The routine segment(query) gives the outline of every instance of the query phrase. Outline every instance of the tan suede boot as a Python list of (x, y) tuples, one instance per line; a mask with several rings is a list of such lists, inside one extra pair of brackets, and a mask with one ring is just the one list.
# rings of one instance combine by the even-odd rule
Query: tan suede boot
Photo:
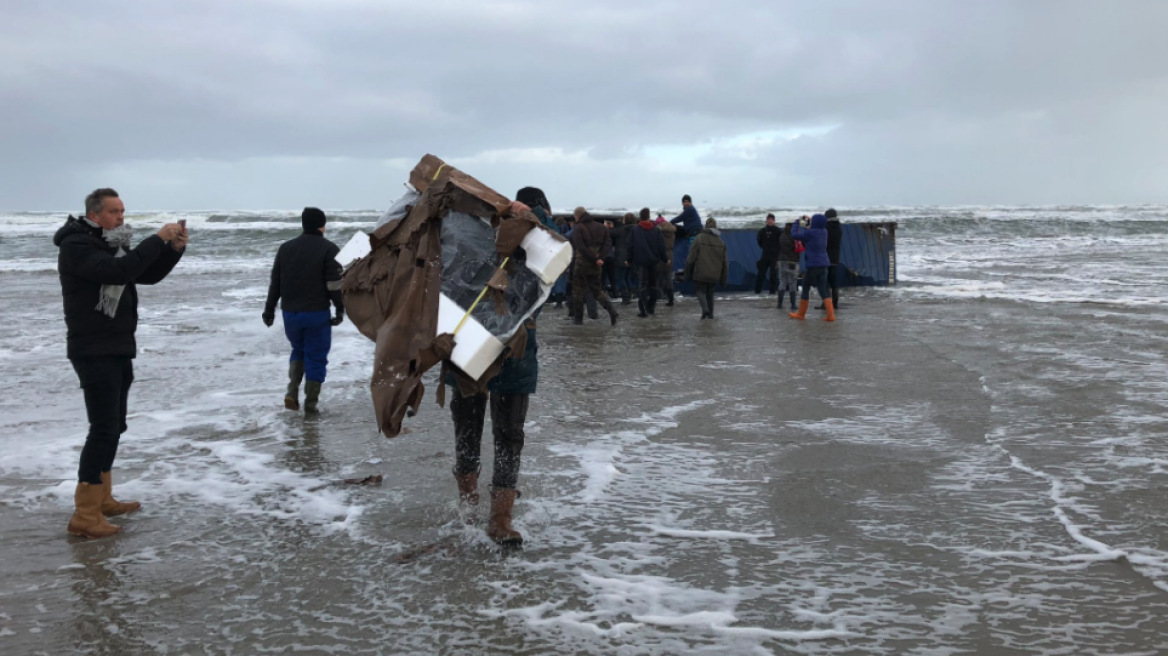
[(505, 489), (491, 488), (491, 505), (490, 516), (486, 530), (488, 537), (498, 544), (513, 546), (522, 544), (523, 536), (511, 527), (512, 509), (515, 500), (518, 496), (518, 492), (513, 489)]
[(472, 506), (477, 506), (480, 500), (480, 496), (477, 490), (479, 472), (475, 472), (464, 474), (454, 473), (458, 489), (459, 499), (460, 503)]
[(105, 492), (105, 485), (94, 485), (86, 483), (78, 483), (75, 493), (75, 509), (67, 528), (68, 533), (81, 537), (97, 539), (107, 537), (119, 532), (121, 528), (110, 523), (106, 520), (101, 511), (102, 502)]
[(103, 515), (107, 517), (121, 515), (137, 510), (141, 508), (141, 504), (136, 501), (120, 502), (112, 497), (112, 470), (101, 474), (103, 485), (103, 498), (101, 506), (101, 511)]

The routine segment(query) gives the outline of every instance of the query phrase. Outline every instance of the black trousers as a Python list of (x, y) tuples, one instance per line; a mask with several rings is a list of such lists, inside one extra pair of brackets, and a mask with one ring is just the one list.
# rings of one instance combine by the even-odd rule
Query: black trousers
[[(492, 477), (492, 488), (514, 489), (517, 483), (525, 437), (524, 425), (528, 408), (529, 394), (501, 394), (492, 392), (489, 396), (495, 448), (494, 470)], [(452, 388), (453, 396), (450, 406), (455, 429), (456, 455), (455, 474), (464, 474), (476, 472), (481, 468), (480, 451), (488, 397), (485, 393), (467, 397), (462, 396), (456, 388)]]
[(828, 268), (827, 279), (827, 284), (830, 289), (830, 295), (833, 302), (833, 306), (838, 304), (839, 295), (837, 279), (839, 264), (833, 264)]
[(96, 357), (71, 360), (83, 391), (89, 425), (89, 431), (81, 452), (78, 481), (100, 486), (102, 473), (110, 471), (116, 457), (121, 434), (127, 430), (126, 421), (129, 391), (134, 379), (132, 361), (130, 357)]
[(657, 277), (659, 264), (643, 266), (636, 267), (639, 272), (638, 283), (638, 298), (641, 310), (649, 314), (653, 314), (658, 296), (658, 288)]
[(777, 260), (770, 260), (760, 259), (756, 265), (757, 271), (755, 289), (756, 294), (762, 293), (761, 292), (769, 272), (770, 280), (769, 290), (771, 294), (776, 293), (779, 280), (779, 264)]
[(816, 288), (821, 299), (826, 299), (830, 298), (827, 289), (827, 279), (829, 267), (808, 267), (805, 272), (801, 299), (806, 300), (810, 300), (810, 291), (812, 287)]

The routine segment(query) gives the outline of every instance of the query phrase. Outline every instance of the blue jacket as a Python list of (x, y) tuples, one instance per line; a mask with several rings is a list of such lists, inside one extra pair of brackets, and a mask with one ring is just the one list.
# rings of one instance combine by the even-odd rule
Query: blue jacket
[(634, 225), (629, 226), (630, 230), (629, 235), (628, 260), (630, 265), (636, 267), (653, 266), (668, 262), (663, 236), (652, 221), (642, 221)]
[(827, 248), (828, 234), (826, 229), (827, 221), (826, 217), (821, 214), (812, 215), (810, 228), (803, 228), (797, 222), (792, 228), (791, 236), (796, 240), (802, 242), (805, 248), (804, 257), (804, 268), (819, 267), (829, 267), (831, 263), (827, 254)]
[(682, 213), (669, 222), (675, 225), (682, 224), (687, 236), (691, 239), (701, 232), (702, 228), (702, 220), (696, 208), (692, 204), (684, 208)]

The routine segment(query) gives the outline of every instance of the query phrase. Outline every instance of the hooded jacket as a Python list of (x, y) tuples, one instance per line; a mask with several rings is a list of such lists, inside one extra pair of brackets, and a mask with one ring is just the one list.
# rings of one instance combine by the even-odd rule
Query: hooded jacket
[[(136, 328), (138, 320), (136, 284), (153, 285), (164, 279), (182, 257), (182, 253), (174, 251), (158, 235), (151, 235), (120, 257), (115, 257), (117, 250), (105, 241), (102, 229), (70, 216), (65, 225), (56, 232), (52, 241), (59, 248), (58, 263), (67, 333), (67, 355), (70, 359), (113, 356), (135, 358), (136, 354)], [(114, 318), (98, 310), (102, 285), (125, 285)]]
[(632, 225), (629, 238), (629, 262), (631, 266), (639, 267), (654, 266), (668, 261), (663, 235), (652, 221), (645, 220)]
[(782, 229), (775, 225), (768, 225), (759, 230), (757, 237), (757, 242), (762, 250), (762, 261), (773, 262), (779, 260), (780, 244), (780, 238), (782, 233)]
[(784, 225), (780, 236), (779, 245), (778, 261), (783, 262), (798, 262), (799, 256), (795, 248), (795, 240), (791, 234), (791, 225)]
[(685, 279), (700, 283), (727, 285), (728, 279), (728, 259), (726, 246), (720, 235), (720, 231), (715, 228), (709, 228), (702, 231), (693, 242), (687, 259), (685, 271)]
[(683, 209), (682, 213), (669, 222), (674, 225), (681, 225), (684, 229), (687, 236), (691, 238), (699, 234), (702, 230), (702, 221), (697, 209), (691, 204)]
[(586, 212), (576, 223), (571, 233), (570, 239), (577, 261), (582, 261), (594, 265), (598, 259), (602, 259), (608, 256), (612, 249), (612, 242), (607, 228), (597, 222)]
[(330, 303), (336, 307), (338, 314), (343, 313), (343, 300), (341, 290), (342, 267), (335, 259), (340, 249), (318, 230), (307, 229), (303, 234), (282, 244), (277, 253), (271, 274), (265, 312), (271, 314), (279, 301), (282, 310), (288, 312), (310, 312), (329, 311)]
[(804, 228), (797, 224), (792, 227), (792, 237), (796, 240), (801, 241), (805, 247), (804, 258), (804, 264), (805, 268), (820, 267), (827, 267), (831, 264), (827, 254), (827, 241), (828, 237), (826, 228), (827, 218), (822, 214), (814, 214), (811, 219), (811, 224), (809, 228)]
[(829, 219), (826, 223), (827, 238), (826, 249), (829, 260), (832, 265), (838, 264), (840, 260), (840, 250), (842, 238), (842, 228), (839, 219)]

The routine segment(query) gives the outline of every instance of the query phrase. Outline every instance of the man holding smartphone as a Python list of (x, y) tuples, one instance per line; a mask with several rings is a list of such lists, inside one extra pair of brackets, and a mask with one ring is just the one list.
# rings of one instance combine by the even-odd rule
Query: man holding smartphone
[(163, 280), (182, 257), (189, 237), (178, 223), (169, 223), (131, 249), (131, 227), (124, 224), (125, 206), (114, 189), (105, 188), (92, 191), (85, 200), (86, 215), (79, 220), (71, 216), (53, 238), (59, 250), (59, 269), (67, 331), (67, 354), (83, 388), (89, 431), (80, 458), (74, 512), (67, 529), (70, 534), (88, 538), (103, 538), (122, 530), (105, 519), (139, 509), (142, 505), (135, 501), (119, 502), (112, 497), (112, 468), (117, 452), (121, 434), (125, 432), (129, 389), (134, 379), (132, 362), (135, 357), (138, 304), (136, 285), (153, 285)]
[[(292, 347), (289, 365), (289, 382), (285, 398), (285, 408), (300, 411), (298, 394), (301, 381), (306, 378), (304, 412), (316, 415), (321, 387), (325, 379), (331, 342), (331, 328), (343, 322), (344, 310), (341, 288), (342, 266), (335, 260), (340, 248), (324, 237), (327, 218), (322, 210), (308, 206), (302, 213), (303, 234), (281, 245), (272, 268), (268, 297), (262, 319), (269, 328), (274, 324), (276, 304), (281, 304), (285, 333)], [(330, 315), (330, 302), (335, 308), (335, 317)]]

